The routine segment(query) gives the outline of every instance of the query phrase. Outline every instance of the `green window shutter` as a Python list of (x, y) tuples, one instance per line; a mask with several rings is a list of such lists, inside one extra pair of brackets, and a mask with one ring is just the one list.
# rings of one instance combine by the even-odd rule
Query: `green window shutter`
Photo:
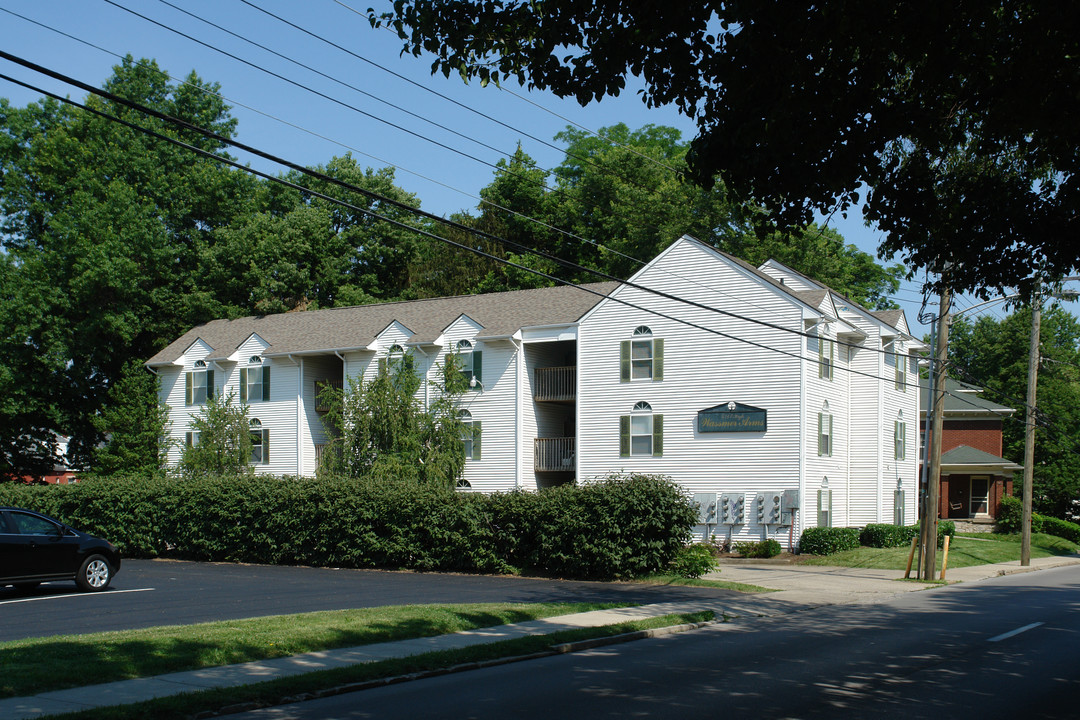
[(823, 414), (819, 412), (818, 415), (818, 455), (821, 456), (825, 455), (823, 428), (824, 420)]
[(262, 431), (262, 448), (263, 452), (262, 459), (262, 464), (268, 464), (270, 459), (269, 442), (269, 429), (264, 428)]
[(620, 347), (620, 382), (629, 382), (631, 373), (630, 354), (630, 341), (622, 341)]
[(190, 448), (193, 444), (193, 433), (189, 430), (186, 434), (186, 447)]
[(262, 369), (262, 400), (267, 403), (270, 399), (270, 368), (265, 366)]
[(379, 375), (385, 375), (387, 372), (387, 357), (379, 357), (377, 363), (377, 371)]
[(628, 457), (630, 454), (630, 415), (620, 416), (619, 429), (619, 437), (620, 457)]
[(214, 372), (212, 369), (208, 369), (206, 375), (207, 386), (206, 387), (206, 395), (208, 400), (214, 397)]
[(825, 378), (824, 351), (824, 339), (818, 336), (818, 350), (819, 378)]
[(193, 372), (186, 372), (186, 396), (185, 405), (189, 406), (193, 404)]
[(482, 351), (478, 350), (474, 350), (472, 353), (473, 367), (473, 376), (476, 380), (478, 384), (482, 383)]
[(473, 450), (472, 457), (473, 460), (481, 460), (481, 451), (482, 425), (481, 421), (472, 421), (473, 442), (472, 449)]
[(664, 351), (664, 339), (658, 338), (653, 341), (653, 350), (654, 354), (653, 363), (653, 381), (663, 381)]
[(240, 368), (240, 398), (241, 402), (248, 402), (248, 372), (247, 368)]
[(663, 414), (655, 414), (652, 416), (653, 424), (653, 457), (661, 457), (663, 454)]

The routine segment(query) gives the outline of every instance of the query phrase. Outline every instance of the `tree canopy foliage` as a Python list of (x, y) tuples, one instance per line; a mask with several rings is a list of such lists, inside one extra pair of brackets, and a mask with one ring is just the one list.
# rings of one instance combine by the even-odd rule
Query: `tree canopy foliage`
[[(1080, 514), (1076, 504), (1080, 499), (1080, 345), (1080, 320), (1058, 306), (1044, 313), (1041, 319), (1041, 365), (1038, 378), (1036, 407), (1039, 419), (1036, 433), (1033, 499), (1036, 512), (1064, 519)], [(1026, 395), (1027, 367), (1032, 316), (1030, 309), (1024, 307), (1000, 320), (984, 315), (973, 323), (961, 318), (952, 325), (949, 348), (951, 375), (985, 388), (988, 399), (1019, 409), (1017, 415), (1006, 419), (1003, 426), (1003, 457), (1022, 463), (1024, 455), (1025, 429), (1023, 410)]]
[[(574, 282), (596, 280), (592, 273), (563, 266), (566, 262), (625, 278), (684, 232), (755, 264), (772, 256), (867, 305), (885, 307), (902, 268), (882, 268), (834, 232), (813, 227), (788, 234), (755, 235), (749, 218), (761, 209), (735, 200), (722, 182), (705, 189), (681, 179), (690, 147), (672, 127), (604, 128), (604, 140), (570, 127), (556, 138), (567, 146), (567, 159), (549, 173), (521, 150), (500, 164), (475, 213), (461, 212), (455, 228), (410, 213), (421, 201), (395, 184), (392, 170), (363, 168), (347, 153), (315, 168), (324, 178), (289, 170), (287, 186), (260, 178), (58, 101), (44, 100), (19, 108), (0, 98), (0, 428), (0, 477), (43, 473), (55, 463), (57, 434), (71, 436), (68, 461), (76, 468), (108, 473), (149, 468), (157, 462), (147, 446), (156, 431), (151, 378), (137, 366), (192, 326), (212, 319), (547, 285), (554, 281), (531, 270)], [(153, 61), (126, 58), (104, 85), (111, 92), (230, 138), (238, 124), (212, 84), (191, 73), (182, 84), (171, 83)], [(120, 103), (91, 96), (88, 105), (225, 157), (225, 143), (138, 113)], [(296, 186), (381, 214), (424, 233), (384, 221), (300, 190)], [(429, 232), (496, 256), (492, 261), (436, 241)], [(517, 249), (502, 246), (501, 237), (521, 244)]]
[(511, 2), (479, 0), (398, 0), (389, 14), (368, 13), (372, 22), (396, 29), (407, 52), (433, 54), (433, 71), (496, 82), (509, 78), (584, 103), (623, 92), (629, 76), (641, 78), (643, 100), (651, 106), (671, 103), (697, 122), (698, 132), (689, 157), (690, 173), (705, 187), (720, 179), (736, 197), (763, 205), (784, 225), (805, 226), (816, 212), (847, 211), (868, 186), (864, 214), (887, 234), (880, 250), (899, 254), (910, 266), (949, 268), (946, 281), (955, 288), (985, 293), (990, 288), (1028, 286), (1039, 273), (1064, 275), (1080, 267), (1080, 250), (1073, 239), (1080, 202), (1080, 126), (1075, 121), (1080, 71), (1080, 5), (1018, 0), (966, 3), (929, 0), (901, 3), (868, 3), (855, 0), (652, 3), (642, 0), (546, 0)]

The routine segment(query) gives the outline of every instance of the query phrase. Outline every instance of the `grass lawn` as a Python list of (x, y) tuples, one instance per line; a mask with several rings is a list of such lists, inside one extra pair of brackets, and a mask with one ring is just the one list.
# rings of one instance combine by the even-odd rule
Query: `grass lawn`
[[(776, 592), (776, 590), (744, 583), (700, 578), (687, 578), (677, 575), (655, 574), (633, 580), (633, 582), (647, 584), (681, 586), (706, 587), (733, 590), (748, 593), (767, 593)], [(718, 565), (717, 570), (723, 570)]]
[[(178, 626), (167, 626), (125, 631), (39, 638), (0, 643), (0, 698), (26, 696), (42, 692), (99, 683), (292, 655), (305, 652), (445, 634), (466, 630), (618, 606), (594, 603), (498, 604), (483, 604), (394, 606), (276, 616)], [(80, 668), (79, 672), (64, 672), (63, 668)]]
[[(948, 566), (954, 568), (1020, 560), (1020, 536), (986, 533), (976, 534), (957, 534), (950, 543)], [(893, 548), (869, 548), (865, 547), (821, 557), (807, 557), (800, 560), (800, 564), (904, 570), (911, 546)], [(1057, 536), (1042, 534), (1032, 534), (1031, 558), (1047, 557), (1080, 552), (1080, 546)], [(938, 561), (940, 566), (941, 553), (939, 549)]]
[(433, 652), (411, 657), (320, 671), (244, 686), (218, 689), (169, 697), (123, 706), (106, 707), (62, 715), (66, 720), (143, 720), (149, 717), (159, 720), (187, 720), (212, 714), (229, 713), (290, 702), (303, 697), (313, 697), (382, 684), (387, 678), (470, 669), (501, 658), (530, 656), (551, 651), (553, 645), (600, 637), (608, 637), (636, 631), (711, 620), (715, 617), (710, 610), (696, 613), (676, 614), (600, 627), (575, 629), (547, 635), (531, 636), (459, 649)]

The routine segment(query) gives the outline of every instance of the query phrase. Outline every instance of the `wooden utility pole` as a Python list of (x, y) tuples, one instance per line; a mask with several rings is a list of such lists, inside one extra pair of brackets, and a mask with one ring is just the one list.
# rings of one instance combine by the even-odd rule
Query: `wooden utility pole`
[(1021, 552), (1020, 565), (1030, 566), (1034, 455), (1037, 390), (1037, 378), (1040, 356), (1040, 331), (1042, 298), (1040, 292), (1040, 284), (1036, 283), (1031, 302), (1032, 314), (1032, 323), (1029, 353), (1026, 404), (1025, 450), (1024, 457), (1021, 538)]
[(933, 375), (932, 422), (928, 435), (929, 449), (929, 467), (922, 526), (920, 530), (924, 562), (921, 568), (920, 579), (933, 581), (936, 564), (938, 515), (939, 511), (942, 432), (943, 424), (946, 375), (946, 363), (948, 355), (949, 314), (951, 305), (950, 288), (944, 286), (940, 295), (935, 364)]

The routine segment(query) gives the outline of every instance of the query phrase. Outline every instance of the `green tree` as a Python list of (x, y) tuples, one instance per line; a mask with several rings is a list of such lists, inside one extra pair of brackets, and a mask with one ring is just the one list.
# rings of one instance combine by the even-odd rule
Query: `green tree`
[[(1043, 314), (1041, 324), (1041, 366), (1039, 371), (1036, 403), (1040, 419), (1036, 435), (1033, 494), (1035, 512), (1065, 519), (1077, 514), (1080, 497), (1080, 346), (1080, 320), (1056, 306)], [(1022, 308), (999, 320), (984, 315), (973, 323), (963, 319), (954, 322), (950, 331), (950, 362), (954, 365), (950, 375), (986, 388), (987, 397), (999, 403), (1017, 408), (1019, 413), (1003, 422), (1004, 456), (1016, 462), (1023, 462), (1025, 427), (1022, 409), (1025, 401), (1031, 321), (1030, 309)]]
[(93, 419), (94, 427), (106, 440), (93, 451), (91, 469), (97, 475), (127, 474), (132, 475), (157, 475), (165, 470), (168, 447), (169, 414), (167, 406), (160, 402), (158, 380), (136, 359), (125, 364), (120, 377), (109, 388), (103, 408)]
[[(0, 356), (20, 388), (19, 395), (42, 413), (23, 420), (8, 413), (1, 422), (17, 437), (37, 435), (41, 424), (72, 437), (70, 448), (77, 464), (86, 465), (101, 437), (92, 421), (129, 358), (147, 358), (189, 326), (223, 314), (210, 289), (200, 285), (194, 276), (202, 246), (211, 240), (213, 230), (246, 212), (255, 182), (247, 175), (84, 111), (47, 99), (19, 109), (0, 99), (0, 235), (5, 253), (5, 341), (12, 343)], [(221, 98), (212, 93), (219, 88), (190, 74), (184, 84), (171, 85), (153, 61), (134, 62), (129, 56), (105, 83), (105, 89), (227, 136), (236, 126)], [(220, 154), (220, 145), (185, 131), (178, 131), (117, 104), (91, 96), (87, 105)], [(32, 368), (20, 357), (32, 347), (39, 356)], [(25, 465), (30, 456), (18, 453), (6, 462)]]
[(183, 449), (179, 466), (182, 473), (187, 476), (224, 475), (244, 475), (253, 474), (252, 459), (252, 432), (249, 422), (247, 404), (236, 402), (235, 393), (231, 392), (227, 395), (208, 398), (206, 403), (192, 419), (192, 442)]
[(331, 409), (325, 419), (334, 438), (333, 451), (326, 454), (322, 471), (359, 476), (388, 476), (428, 483), (452, 488), (463, 472), (465, 459), (462, 438), (466, 428), (458, 416), (458, 400), (468, 387), (465, 377), (459, 370), (456, 357), (451, 354), (440, 368), (440, 380), (432, 384), (429, 406), (425, 409), (417, 399), (422, 380), (416, 371), (412, 354), (408, 353), (392, 361), (374, 377), (366, 381), (352, 377), (345, 393), (329, 388), (325, 390)]
[(953, 260), (949, 281), (959, 290), (1028, 285), (1040, 271), (1062, 276), (1080, 267), (1080, 250), (1073, 240), (1079, 205), (1080, 126), (1072, 120), (1080, 103), (1073, 89), (1080, 84), (1080, 6), (1015, 0), (974, 3), (909, 2), (871, 3), (848, 0), (817, 2), (684, 2), (662, 6), (642, 0), (540, 0), (521, 4), (476, 0), (400, 0), (389, 13), (368, 12), (372, 22), (396, 29), (407, 53), (434, 55), (432, 70), (488, 82), (508, 78), (585, 103), (621, 93), (630, 74), (642, 78), (642, 98), (649, 106), (672, 104), (696, 122), (698, 132), (688, 161), (693, 175), (704, 187), (720, 180), (738, 197), (759, 203), (786, 226), (805, 226), (816, 212), (847, 211), (869, 187), (864, 212), (887, 232), (881, 248), (915, 267)]
[[(772, 257), (823, 282), (859, 302), (874, 308), (892, 307), (888, 295), (897, 289), (902, 266), (881, 267), (871, 256), (846, 243), (834, 230), (814, 227), (792, 233), (755, 234), (749, 217), (761, 211), (733, 201), (719, 183), (706, 190), (683, 179), (688, 148), (676, 128), (648, 125), (632, 132), (624, 123), (599, 130), (601, 137), (570, 127), (555, 137), (567, 144), (566, 160), (554, 170), (552, 180), (519, 148), (509, 163), (501, 161), (494, 181), (483, 190), (479, 216), (465, 220), (470, 225), (564, 260), (626, 279), (680, 236), (686, 233), (756, 265)], [(486, 262), (487, 272), (468, 286), (469, 292), (524, 288), (547, 282), (520, 270)], [(569, 271), (544, 258), (497, 249), (495, 255), (572, 281), (587, 282), (599, 279), (591, 273)]]

